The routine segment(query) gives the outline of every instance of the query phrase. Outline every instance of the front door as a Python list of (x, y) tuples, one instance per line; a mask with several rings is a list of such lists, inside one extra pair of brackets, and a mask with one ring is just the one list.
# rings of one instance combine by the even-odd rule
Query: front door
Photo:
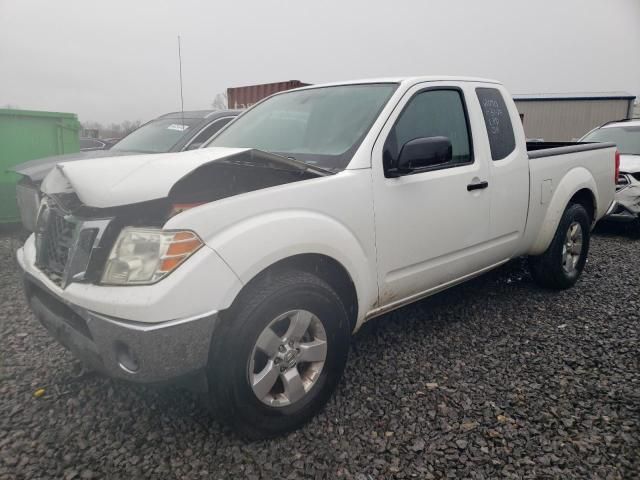
[[(380, 306), (389, 305), (444, 285), (487, 266), (482, 256), (490, 237), (490, 186), (484, 186), (488, 178), (487, 159), (474, 156), (474, 142), (465, 100), (474, 90), (465, 91), (463, 87), (445, 85), (435, 86), (416, 86), (406, 94), (383, 129), (373, 150), (372, 165)], [(445, 163), (434, 165), (426, 170), (392, 178), (385, 169), (399, 154), (405, 143), (417, 137), (448, 137), (452, 147), (452, 158)]]

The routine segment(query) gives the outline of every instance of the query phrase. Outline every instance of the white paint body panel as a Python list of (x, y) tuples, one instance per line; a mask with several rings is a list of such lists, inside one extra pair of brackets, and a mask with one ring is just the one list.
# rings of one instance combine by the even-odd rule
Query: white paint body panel
[[(347, 168), (336, 175), (292, 183), (241, 194), (187, 210), (167, 220), (166, 229), (193, 229), (208, 246), (159, 283), (145, 287), (109, 287), (93, 285), (70, 285), (63, 291), (51, 284), (52, 291), (93, 311), (133, 320), (153, 322), (225, 309), (253, 277), (277, 261), (299, 254), (312, 253), (329, 256), (344, 266), (355, 286), (358, 298), (357, 326), (375, 315), (473, 277), (519, 255), (541, 253), (548, 247), (562, 212), (574, 192), (587, 187), (595, 197), (599, 219), (614, 199), (613, 158), (611, 148), (529, 160), (519, 116), (509, 94), (497, 82), (466, 78), (422, 77), (392, 80), (400, 84), (355, 153)], [(385, 178), (382, 171), (381, 146), (404, 104), (414, 92), (426, 86), (460, 87), (466, 100), (476, 160), (470, 165), (397, 178)], [(206, 149), (183, 153), (98, 160), (60, 166), (82, 201), (94, 206), (120, 205), (164, 196), (175, 182), (198, 166), (230, 154), (228, 149)], [(501, 89), (516, 134), (516, 149), (507, 158), (493, 163), (484, 122), (474, 88), (481, 86)], [(33, 245), (29, 240), (19, 257), (27, 270), (33, 273)], [(468, 192), (465, 186), (476, 179), (489, 181), (489, 189)]]
[(357, 291), (360, 311), (369, 311), (377, 301), (376, 262), (370, 169), (352, 171), (346, 170), (336, 175), (274, 187), (228, 198), (188, 210), (167, 221), (166, 228), (175, 229), (189, 228), (195, 231), (222, 257), (245, 284), (261, 271), (280, 260), (299, 254), (312, 253), (326, 255), (340, 262), (350, 274)]
[[(615, 149), (601, 149), (589, 151), (532, 159), (530, 163), (530, 182), (529, 211), (524, 239), (515, 254), (529, 254), (537, 255), (543, 253), (551, 241), (566, 205), (577, 191), (587, 189), (592, 192), (596, 208), (595, 217), (596, 221), (603, 217), (613, 201), (615, 192), (613, 154)], [(547, 202), (543, 202), (542, 189), (551, 183), (551, 199)]]
[(491, 200), (490, 225), (490, 240), (496, 244), (492, 259), (497, 262), (512, 258), (522, 246), (522, 239), (526, 225), (529, 202), (528, 194), (522, 194), (529, 190), (529, 161), (526, 148), (525, 134), (514, 102), (510, 101), (511, 95), (502, 85), (492, 87), (500, 90), (505, 101), (514, 131), (516, 143), (515, 150), (504, 159), (496, 161), (492, 160), (488, 137), (477, 96), (469, 94), (469, 102), (473, 103), (471, 109), (475, 114), (473, 123), (480, 132), (474, 139), (478, 156), (489, 164), (489, 187)]
[(485, 189), (467, 193), (467, 184), (488, 178), (488, 164), (476, 158), (474, 164), (394, 178), (386, 178), (382, 166), (383, 146), (393, 125), (405, 106), (417, 92), (428, 87), (450, 86), (448, 82), (421, 82), (406, 90), (402, 98), (393, 111), (377, 139), (372, 152), (372, 168), (378, 263), (378, 279), (381, 306), (430, 289), (464, 275), (476, 266), (481, 269), (490, 235), (489, 230), (490, 197)]

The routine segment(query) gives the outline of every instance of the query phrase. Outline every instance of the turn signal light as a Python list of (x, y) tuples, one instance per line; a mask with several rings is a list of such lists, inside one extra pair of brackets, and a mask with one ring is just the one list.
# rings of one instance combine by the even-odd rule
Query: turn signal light
[(162, 261), (159, 270), (161, 272), (169, 272), (173, 270), (189, 256), (202, 246), (202, 242), (194, 233), (187, 231), (183, 231), (175, 234), (165, 253), (162, 257)]

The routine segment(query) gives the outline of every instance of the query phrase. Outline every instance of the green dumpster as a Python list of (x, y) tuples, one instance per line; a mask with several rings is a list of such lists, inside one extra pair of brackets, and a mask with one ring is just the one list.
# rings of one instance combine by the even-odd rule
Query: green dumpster
[(19, 221), (15, 190), (15, 184), (19, 176), (6, 170), (24, 161), (61, 154), (79, 152), (79, 135), (80, 125), (76, 114), (67, 113), (5, 109), (0, 109), (0, 223)]

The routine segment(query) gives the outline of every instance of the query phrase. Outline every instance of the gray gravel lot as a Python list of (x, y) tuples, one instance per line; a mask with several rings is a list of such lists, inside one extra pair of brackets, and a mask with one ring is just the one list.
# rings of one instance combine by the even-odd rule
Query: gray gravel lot
[[(354, 339), (345, 378), (326, 410), (302, 430), (273, 441), (246, 443), (209, 418), (190, 393), (177, 389), (134, 386), (86, 373), (70, 354), (52, 340), (29, 312), (22, 295), (19, 275), (12, 256), (17, 234), (0, 234), (0, 478), (341, 478), (362, 480), (376, 478), (640, 478), (640, 277), (636, 268), (640, 243), (607, 228), (595, 237), (585, 274), (575, 289), (558, 293), (535, 288), (521, 260), (464, 285), (371, 322)], [(46, 390), (41, 399), (33, 396), (38, 387)]]

